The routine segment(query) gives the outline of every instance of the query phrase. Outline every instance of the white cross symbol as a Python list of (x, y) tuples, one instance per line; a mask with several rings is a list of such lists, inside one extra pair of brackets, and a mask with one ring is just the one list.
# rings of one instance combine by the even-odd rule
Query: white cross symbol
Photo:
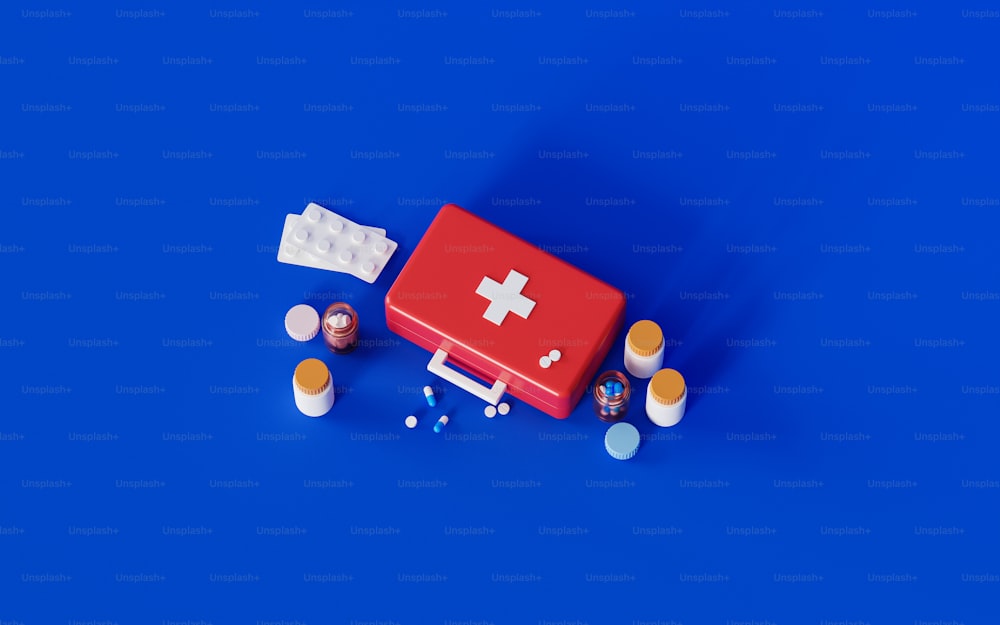
[(500, 326), (509, 312), (513, 312), (526, 320), (537, 302), (521, 294), (521, 291), (528, 281), (528, 277), (516, 271), (511, 269), (502, 284), (487, 276), (483, 278), (475, 293), (491, 301), (483, 315), (483, 317), (496, 325)]

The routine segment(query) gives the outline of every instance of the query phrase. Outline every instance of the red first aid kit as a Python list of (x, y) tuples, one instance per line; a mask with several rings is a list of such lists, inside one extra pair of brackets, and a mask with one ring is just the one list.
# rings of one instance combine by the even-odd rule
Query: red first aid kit
[(495, 406), (505, 392), (556, 418), (567, 418), (580, 399), (623, 325), (625, 302), (623, 292), (454, 204), (443, 205), (385, 297), (388, 329), (434, 354), (427, 369)]

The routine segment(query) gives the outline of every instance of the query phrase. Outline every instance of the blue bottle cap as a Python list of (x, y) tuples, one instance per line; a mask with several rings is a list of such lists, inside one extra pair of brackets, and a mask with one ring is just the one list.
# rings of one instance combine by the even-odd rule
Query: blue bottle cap
[(605, 446), (609, 455), (618, 460), (627, 460), (636, 455), (640, 444), (640, 435), (637, 429), (629, 423), (624, 422), (620, 422), (613, 425), (607, 430), (605, 438)]

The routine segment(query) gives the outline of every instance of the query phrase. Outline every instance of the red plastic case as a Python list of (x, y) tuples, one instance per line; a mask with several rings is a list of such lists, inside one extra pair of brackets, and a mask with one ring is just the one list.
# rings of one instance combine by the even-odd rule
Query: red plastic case
[[(389, 329), (434, 354), (427, 369), (495, 405), (505, 391), (555, 418), (567, 418), (580, 399), (623, 325), (625, 302), (623, 292), (453, 204), (443, 205), (385, 297), (386, 317)], [(559, 350), (560, 358), (545, 369), (539, 361), (552, 350)], [(447, 361), (493, 385), (488, 387), (445, 365)]]

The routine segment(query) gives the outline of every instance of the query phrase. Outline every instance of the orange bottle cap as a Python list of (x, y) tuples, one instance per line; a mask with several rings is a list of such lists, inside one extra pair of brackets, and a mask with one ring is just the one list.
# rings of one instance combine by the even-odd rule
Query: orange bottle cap
[(657, 352), (663, 345), (663, 333), (659, 325), (652, 321), (648, 320), (641, 320), (632, 325), (627, 336), (627, 341), (629, 348), (639, 356), (646, 357), (651, 356)]
[(662, 369), (653, 375), (649, 383), (649, 391), (654, 400), (661, 404), (668, 405), (674, 404), (680, 401), (686, 390), (685, 380), (679, 372), (673, 369)]
[(315, 358), (311, 358), (302, 361), (296, 368), (294, 374), (294, 381), (297, 388), (303, 393), (309, 395), (317, 395), (323, 392), (329, 386), (330, 380), (330, 374), (326, 365), (321, 361)]

